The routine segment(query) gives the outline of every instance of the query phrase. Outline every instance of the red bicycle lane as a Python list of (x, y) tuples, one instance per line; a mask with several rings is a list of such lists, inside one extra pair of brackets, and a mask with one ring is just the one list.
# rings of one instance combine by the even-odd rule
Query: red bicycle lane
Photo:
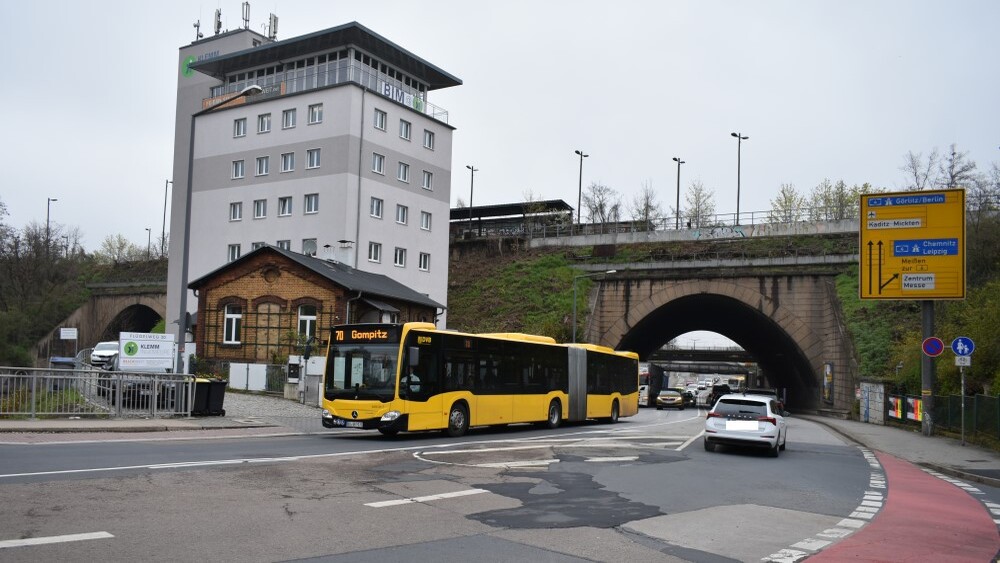
[(916, 561), (983, 562), (994, 561), (1000, 551), (1000, 537), (996, 524), (987, 509), (967, 492), (925, 472), (913, 464), (880, 452), (875, 453), (885, 473), (887, 490), (885, 503), (875, 518), (857, 532), (811, 557), (808, 561)]

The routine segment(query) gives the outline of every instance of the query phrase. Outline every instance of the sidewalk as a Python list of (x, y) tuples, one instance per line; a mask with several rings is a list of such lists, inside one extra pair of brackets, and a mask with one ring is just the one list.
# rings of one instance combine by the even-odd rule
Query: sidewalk
[(871, 450), (887, 453), (893, 456), (960, 479), (1000, 488), (1000, 453), (967, 443), (963, 446), (960, 440), (942, 436), (925, 437), (917, 428), (900, 428), (811, 415), (794, 415), (800, 418), (821, 424), (849, 439)]

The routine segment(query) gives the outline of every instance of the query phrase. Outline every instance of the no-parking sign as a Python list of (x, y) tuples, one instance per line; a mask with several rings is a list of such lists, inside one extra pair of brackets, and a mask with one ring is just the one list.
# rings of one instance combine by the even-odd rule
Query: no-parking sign
[(925, 339), (922, 344), (923, 353), (929, 357), (938, 357), (945, 349), (943, 341), (940, 338), (931, 336)]

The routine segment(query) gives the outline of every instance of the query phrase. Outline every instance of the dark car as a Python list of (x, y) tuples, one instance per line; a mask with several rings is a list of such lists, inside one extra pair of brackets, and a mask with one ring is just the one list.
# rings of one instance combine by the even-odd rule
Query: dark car
[(720, 397), (724, 395), (732, 393), (730, 386), (727, 384), (713, 384), (711, 392), (709, 396), (708, 407), (713, 407)]
[(784, 403), (777, 389), (757, 388), (749, 388), (744, 391), (744, 394), (767, 396), (777, 400), (779, 412), (787, 417), (787, 413), (784, 408)]
[(682, 395), (683, 401), (684, 406), (695, 406), (696, 402), (696, 398), (694, 393), (690, 390), (686, 388), (678, 388), (670, 388), (675, 391), (676, 391)]

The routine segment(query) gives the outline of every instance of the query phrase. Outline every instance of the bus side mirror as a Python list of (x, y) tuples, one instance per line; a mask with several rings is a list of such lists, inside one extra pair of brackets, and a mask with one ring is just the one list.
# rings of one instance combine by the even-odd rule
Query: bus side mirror
[(416, 367), (419, 363), (419, 347), (409, 347), (408, 352), (408, 365), (411, 367)]

